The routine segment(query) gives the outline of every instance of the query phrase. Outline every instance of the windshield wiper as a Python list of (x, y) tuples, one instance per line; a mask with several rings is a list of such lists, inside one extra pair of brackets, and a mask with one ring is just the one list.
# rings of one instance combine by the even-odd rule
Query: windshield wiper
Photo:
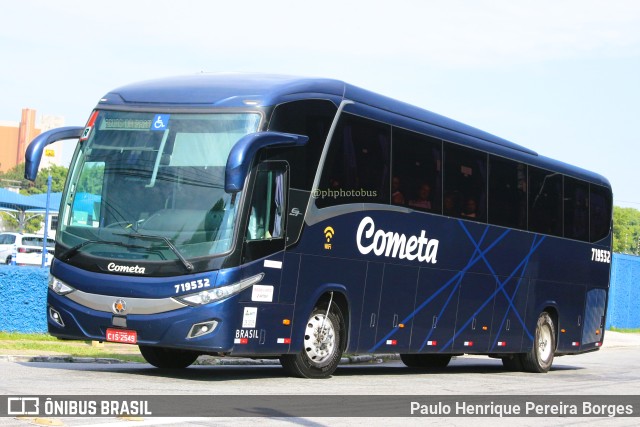
[(143, 246), (126, 244), (121, 242), (110, 241), (96, 240), (87, 240), (77, 245), (72, 247), (64, 252), (60, 256), (61, 261), (67, 261), (78, 253), (80, 249), (91, 244), (101, 244), (119, 246), (127, 248), (144, 249), (148, 249)]
[(181, 253), (178, 249), (169, 238), (162, 236), (141, 234), (137, 233), (130, 233), (132, 234), (124, 233), (113, 233), (116, 235), (134, 238), (152, 240), (159, 240), (164, 242), (174, 253), (182, 263), (188, 271), (193, 271), (194, 267)]

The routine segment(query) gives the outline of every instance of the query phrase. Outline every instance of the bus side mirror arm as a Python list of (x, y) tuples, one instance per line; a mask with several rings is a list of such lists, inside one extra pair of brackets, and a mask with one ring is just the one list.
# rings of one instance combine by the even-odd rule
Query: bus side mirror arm
[(70, 126), (53, 129), (42, 133), (32, 140), (25, 153), (25, 172), (24, 176), (26, 180), (35, 181), (38, 171), (44, 149), (48, 145), (61, 140), (79, 138), (84, 130), (84, 127), (78, 127)]
[(235, 193), (241, 191), (254, 158), (259, 150), (266, 147), (287, 147), (302, 146), (306, 144), (308, 140), (307, 136), (274, 132), (260, 132), (246, 135), (239, 140), (232, 148), (228, 157), (225, 172), (225, 192), (230, 193)]

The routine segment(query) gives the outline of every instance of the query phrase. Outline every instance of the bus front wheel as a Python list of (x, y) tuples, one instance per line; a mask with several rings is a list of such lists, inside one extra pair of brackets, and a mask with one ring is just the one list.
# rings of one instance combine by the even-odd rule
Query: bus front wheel
[(546, 312), (542, 312), (539, 317), (537, 322), (533, 346), (529, 353), (521, 354), (521, 361), (523, 370), (536, 373), (545, 373), (549, 371), (553, 362), (556, 345), (556, 337), (554, 323), (550, 314)]
[(197, 358), (199, 354), (191, 351), (140, 345), (139, 348), (142, 355), (148, 363), (158, 368), (169, 369), (181, 369), (190, 366)]
[(280, 356), (280, 361), (283, 367), (289, 374), (297, 377), (318, 379), (330, 377), (336, 369), (341, 359), (344, 346), (344, 322), (342, 314), (337, 304), (332, 304), (327, 315), (326, 307), (315, 307), (310, 316), (305, 327), (303, 347), (302, 351), (296, 354), (288, 354)]

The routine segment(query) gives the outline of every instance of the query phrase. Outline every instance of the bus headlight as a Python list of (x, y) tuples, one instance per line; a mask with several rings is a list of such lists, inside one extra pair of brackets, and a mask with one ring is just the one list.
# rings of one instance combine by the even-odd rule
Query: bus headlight
[(64, 282), (49, 274), (48, 283), (48, 287), (58, 295), (66, 295), (76, 290)]
[(197, 293), (189, 294), (177, 297), (173, 298), (191, 306), (199, 306), (223, 300), (228, 298), (255, 284), (259, 283), (264, 276), (264, 272), (232, 284), (219, 287), (209, 290), (202, 291)]

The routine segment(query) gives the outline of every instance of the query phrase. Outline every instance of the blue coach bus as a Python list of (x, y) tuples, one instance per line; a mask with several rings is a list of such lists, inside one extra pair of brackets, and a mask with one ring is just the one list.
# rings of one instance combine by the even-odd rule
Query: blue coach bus
[(555, 356), (590, 352), (602, 346), (610, 267), (612, 195), (608, 181), (600, 175), (540, 156), (536, 152), (453, 120), (335, 80), (273, 76), (204, 74), (143, 82), (118, 88), (100, 99), (86, 126), (55, 129), (39, 136), (28, 146), (25, 176), (33, 181), (45, 145), (61, 139), (79, 139), (61, 202), (54, 260), (50, 272), (47, 313), (49, 333), (60, 338), (136, 343), (147, 361), (160, 368), (187, 368), (200, 354), (277, 358), (291, 375), (320, 379), (334, 373), (343, 353), (395, 352), (409, 368), (446, 367), (453, 355), (478, 354), (501, 358), (506, 369), (547, 372)]

